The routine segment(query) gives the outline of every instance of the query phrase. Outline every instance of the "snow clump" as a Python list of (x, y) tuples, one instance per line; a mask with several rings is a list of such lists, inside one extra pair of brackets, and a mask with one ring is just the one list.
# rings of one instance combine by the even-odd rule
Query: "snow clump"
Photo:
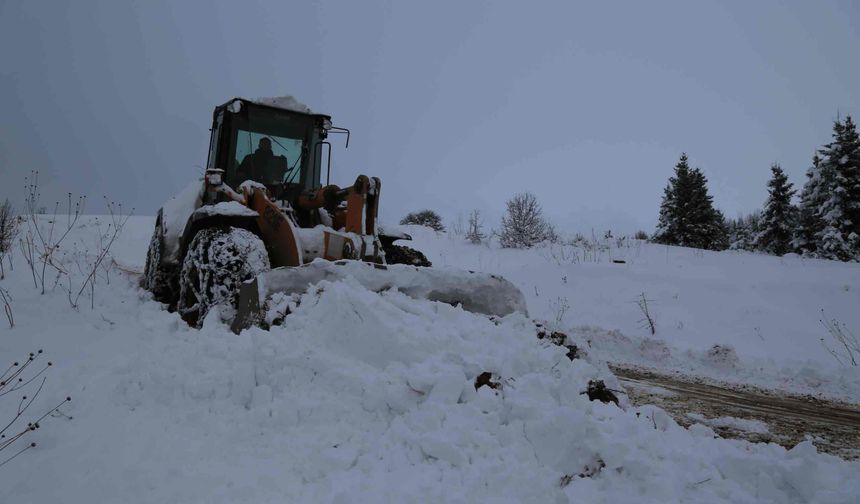
[(286, 96), (274, 97), (263, 97), (252, 100), (256, 103), (292, 111), (308, 114), (312, 114), (313, 112), (310, 108), (291, 95), (284, 95)]

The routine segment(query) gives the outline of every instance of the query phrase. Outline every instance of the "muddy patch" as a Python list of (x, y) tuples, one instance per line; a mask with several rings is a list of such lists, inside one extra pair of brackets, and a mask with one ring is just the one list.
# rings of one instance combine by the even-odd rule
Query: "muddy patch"
[(860, 459), (860, 405), (748, 387), (738, 387), (675, 374), (666, 374), (645, 368), (609, 365), (621, 382), (633, 405), (654, 404), (664, 409), (681, 425), (688, 427), (695, 423), (707, 425), (722, 437), (743, 439), (753, 442), (773, 442), (789, 448), (809, 438), (820, 451), (829, 453), (848, 459)]

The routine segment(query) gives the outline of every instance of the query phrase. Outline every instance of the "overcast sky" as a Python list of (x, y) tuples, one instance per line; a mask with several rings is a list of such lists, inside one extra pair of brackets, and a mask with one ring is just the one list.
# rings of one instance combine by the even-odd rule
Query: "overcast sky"
[(682, 150), (707, 174), (716, 204), (730, 217), (753, 210), (764, 202), (770, 163), (779, 162), (798, 186), (816, 148), (828, 140), (836, 113), (860, 116), (860, 3), (850, 0), (839, 2), (471, 2), (344, 2), (254, 1), (234, 2), (0, 0), (0, 197), (21, 202), (24, 179), (31, 169), (39, 169), (46, 204), (70, 192), (89, 195), (91, 212), (101, 211), (102, 194), (136, 208), (136, 214), (154, 214), (165, 199), (192, 180), (205, 162), (212, 108), (234, 96), (256, 97), (291, 94), (353, 131), (349, 150), (335, 149), (333, 182), (346, 186), (361, 172), (383, 180), (381, 212), (389, 222), (416, 208), (432, 207), (448, 218), (479, 207), (494, 226), (508, 197), (521, 190), (537, 193), (549, 217), (561, 229), (653, 229), (663, 188)]

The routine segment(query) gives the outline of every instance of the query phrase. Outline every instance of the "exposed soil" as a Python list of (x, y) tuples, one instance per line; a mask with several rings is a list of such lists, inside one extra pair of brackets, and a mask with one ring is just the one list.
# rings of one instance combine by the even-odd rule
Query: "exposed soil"
[(433, 265), (422, 252), (409, 247), (391, 244), (393, 245), (384, 246), (384, 250), (387, 264), (406, 264), (416, 266), (429, 267)]
[(622, 383), (633, 405), (653, 404), (663, 408), (681, 425), (688, 426), (698, 421), (687, 414), (699, 414), (708, 419), (731, 417), (762, 422), (767, 425), (767, 433), (756, 429), (748, 430), (734, 426), (710, 425), (722, 437), (744, 439), (753, 442), (774, 442), (789, 448), (808, 438), (822, 451), (848, 459), (860, 459), (860, 404), (847, 403), (744, 386), (740, 387), (694, 377), (665, 373), (649, 369), (624, 365), (609, 365)]

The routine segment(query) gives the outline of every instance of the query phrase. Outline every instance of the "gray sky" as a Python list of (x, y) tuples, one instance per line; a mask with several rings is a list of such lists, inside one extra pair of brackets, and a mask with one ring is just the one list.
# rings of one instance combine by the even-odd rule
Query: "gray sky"
[(212, 108), (233, 96), (257, 97), (291, 94), (354, 132), (349, 150), (335, 149), (333, 182), (347, 185), (361, 172), (383, 180), (382, 215), (391, 222), (410, 210), (431, 207), (448, 217), (480, 207), (493, 227), (511, 194), (528, 189), (539, 196), (549, 217), (563, 230), (613, 227), (618, 230), (653, 229), (663, 188), (682, 150), (708, 175), (716, 204), (730, 217), (762, 205), (771, 162), (778, 161), (799, 186), (814, 150), (828, 139), (836, 113), (860, 116), (860, 5), (856, 2), (453, 2), (233, 2), (0, 0), (0, 196), (21, 202), (24, 177), (32, 169), (40, 170), (46, 204), (72, 191), (90, 196), (90, 211), (102, 211), (102, 194), (137, 208), (136, 214), (154, 214), (161, 203), (195, 176), (205, 162)]

